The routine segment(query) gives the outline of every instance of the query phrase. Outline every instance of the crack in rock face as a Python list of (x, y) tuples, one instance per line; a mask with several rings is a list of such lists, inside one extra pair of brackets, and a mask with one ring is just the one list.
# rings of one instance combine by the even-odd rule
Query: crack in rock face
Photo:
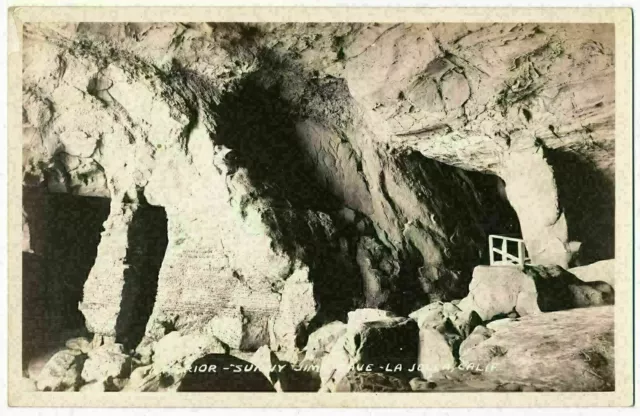
[[(67, 24), (25, 24), (23, 83), (23, 189), (108, 199), (109, 212), (100, 235), (95, 261), (87, 277), (79, 306), (97, 347), (115, 342), (152, 356), (154, 343), (173, 331), (189, 337), (213, 337), (232, 350), (254, 351), (265, 345), (294, 363), (313, 332), (329, 322), (346, 321), (348, 312), (361, 308), (381, 309), (403, 316), (428, 304), (466, 297), (474, 266), (488, 263), (488, 234), (521, 234), (533, 263), (566, 268), (612, 257), (614, 164), (614, 50), (612, 26), (593, 24), (391, 24), (89, 23)], [(25, 209), (23, 246), (33, 256), (41, 255), (36, 225), (43, 222)], [(583, 224), (598, 220), (592, 233)]]

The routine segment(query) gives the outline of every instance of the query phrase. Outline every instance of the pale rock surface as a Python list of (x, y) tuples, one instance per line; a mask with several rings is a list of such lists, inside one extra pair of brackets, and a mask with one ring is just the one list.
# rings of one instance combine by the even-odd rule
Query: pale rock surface
[(576, 267), (568, 269), (568, 271), (584, 282), (604, 282), (608, 284), (612, 287), (615, 287), (615, 260), (605, 260), (584, 266)]
[(154, 372), (152, 365), (137, 367), (130, 375), (128, 383), (124, 386), (123, 391), (144, 392), (150, 392), (165, 391), (168, 386), (164, 382), (166, 378), (163, 374)]
[(492, 331), (496, 331), (504, 327), (506, 327), (516, 322), (517, 322), (517, 318), (513, 317), (507, 317), (509, 318), (504, 318), (495, 320), (490, 322), (486, 325), (487, 329), (488, 329)]
[(79, 351), (86, 354), (92, 349), (90, 341), (84, 337), (76, 337), (78, 338), (73, 338), (66, 341), (65, 345), (68, 349), (75, 350)]
[(363, 308), (352, 311), (347, 313), (347, 324), (350, 329), (356, 329), (362, 324), (373, 321), (379, 321), (398, 317), (392, 312), (388, 311), (379, 309), (369, 308)]
[(419, 344), (418, 357), (417, 361), (419, 370), (424, 379), (428, 379), (433, 374), (445, 370), (454, 368), (456, 364), (456, 360), (454, 356), (451, 348), (444, 335), (435, 329), (427, 327), (421, 327), (419, 334)]
[(335, 344), (347, 330), (347, 325), (339, 321), (335, 321), (325, 325), (311, 333), (304, 349), (305, 353), (304, 359), (308, 361), (313, 362), (321, 358), (330, 352)]
[(494, 370), (483, 372), (483, 378), (503, 383), (530, 383), (546, 391), (609, 391), (614, 389), (613, 322), (613, 306), (603, 306), (584, 309), (577, 309), (526, 316), (503, 326), (497, 327), (491, 337), (471, 348), (465, 350), (459, 359), (464, 363), (472, 363), (483, 368), (492, 365)]
[(282, 298), (278, 313), (275, 318), (273, 329), (275, 339), (272, 344), (277, 349), (283, 349), (287, 351), (294, 351), (299, 347), (296, 343), (296, 336), (302, 331), (306, 331), (305, 327), (315, 315), (316, 309), (316, 302), (314, 296), (312, 283), (309, 281), (307, 269), (302, 269), (289, 277), (285, 283), (282, 293)]
[(270, 381), (277, 392), (298, 391), (304, 391), (305, 385), (300, 383), (303, 383), (302, 371), (292, 369), (291, 364), (278, 358), (278, 356), (265, 345), (256, 351), (249, 361), (255, 365), (266, 378)]
[[(491, 337), (493, 330), (481, 325), (478, 325), (469, 336), (464, 339), (460, 345), (458, 352), (459, 356), (465, 356), (466, 352), (473, 348), (479, 344), (483, 341)], [(492, 322), (494, 324), (500, 320)]]
[(529, 256), (532, 264), (555, 264), (567, 268), (577, 248), (576, 244), (571, 245), (568, 240), (568, 229), (565, 215), (558, 200), (558, 192), (553, 170), (545, 157), (544, 150), (534, 137), (530, 137), (523, 150), (513, 150), (506, 152), (502, 164), (500, 175), (505, 181), (507, 195), (511, 204), (517, 213)]
[(102, 382), (110, 378), (127, 378), (132, 369), (132, 361), (131, 357), (124, 353), (122, 346), (118, 344), (113, 345), (105, 345), (92, 349), (88, 354), (88, 358), (84, 363), (82, 371), (82, 377), (85, 382), (91, 382), (95, 381)]
[(267, 379), (273, 384), (277, 391), (282, 391), (282, 388), (277, 384), (278, 380), (278, 370), (272, 371), (280, 362), (275, 353), (270, 350), (268, 346), (265, 345), (257, 350), (249, 361), (254, 364)]
[(537, 294), (535, 282), (520, 269), (516, 267), (504, 266), (479, 266), (474, 269), (474, 275), (469, 288), (469, 295), (460, 301), (457, 306), (461, 309), (469, 312), (473, 311), (477, 312), (483, 321), (488, 321), (497, 316), (508, 314), (516, 310), (520, 315), (534, 314), (540, 312), (537, 302)]
[(208, 354), (223, 354), (227, 352), (225, 346), (215, 338), (204, 334), (191, 334), (181, 335), (179, 332), (175, 331), (168, 334), (155, 343), (154, 347), (153, 364), (153, 369), (156, 374), (164, 373), (172, 375), (177, 379), (184, 375), (188, 370), (193, 362), (197, 359)]
[(604, 305), (614, 303), (614, 292), (612, 287), (603, 282), (584, 282), (559, 266), (535, 266), (525, 265), (524, 268), (507, 266), (479, 266), (474, 269), (473, 279), (469, 288), (469, 295), (460, 301), (456, 306), (467, 313), (477, 312), (483, 322), (515, 312), (521, 316), (565, 309)]
[(87, 357), (79, 351), (69, 350), (63, 350), (55, 354), (46, 364), (36, 379), (36, 386), (39, 391), (73, 391), (82, 384), (81, 372), (83, 371), (83, 365)]

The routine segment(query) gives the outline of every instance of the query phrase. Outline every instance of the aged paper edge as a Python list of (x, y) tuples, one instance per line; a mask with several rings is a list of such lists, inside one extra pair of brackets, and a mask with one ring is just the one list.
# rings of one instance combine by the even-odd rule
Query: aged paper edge
[[(630, 8), (374, 8), (210, 7), (13, 7), (9, 9), (8, 34), (9, 69), (8, 88), (8, 265), (8, 296), (9, 324), (8, 401), (10, 406), (36, 407), (529, 407), (571, 406), (575, 407), (628, 406), (633, 404), (633, 319), (632, 172), (633, 155), (632, 148), (632, 12)], [(616, 160), (615, 241), (616, 263), (615, 347), (616, 390), (612, 392), (510, 393), (307, 393), (81, 393), (22, 392), (17, 390), (21, 375), (22, 311), (21, 216), (21, 140), (21, 51), (22, 25), (26, 22), (46, 22), (76, 21), (107, 22), (146, 21), (201, 21), (342, 22), (359, 21), (428, 23), (433, 22), (533, 22), (556, 23), (615, 23), (616, 142), (615, 146)]]

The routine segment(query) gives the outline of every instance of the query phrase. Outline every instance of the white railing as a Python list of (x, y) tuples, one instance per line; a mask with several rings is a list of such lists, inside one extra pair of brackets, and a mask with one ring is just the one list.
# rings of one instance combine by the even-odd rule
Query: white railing
[(526, 250), (525, 244), (523, 239), (516, 238), (497, 235), (490, 235), (489, 238), (490, 264), (498, 266), (523, 265), (529, 261)]

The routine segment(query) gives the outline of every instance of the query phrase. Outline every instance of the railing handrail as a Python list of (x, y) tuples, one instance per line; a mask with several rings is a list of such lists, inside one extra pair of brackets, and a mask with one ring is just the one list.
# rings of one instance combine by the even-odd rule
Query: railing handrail
[(490, 238), (494, 238), (506, 240), (511, 241), (519, 242), (523, 242), (525, 241), (521, 238), (511, 237), (500, 235), (498, 235), (493, 234), (489, 235)]
[[(524, 265), (528, 259), (526, 256), (526, 249), (524, 240), (520, 238), (509, 237), (500, 235), (491, 234), (489, 235), (490, 261), (490, 266), (498, 263), (501, 265), (507, 264), (516, 265)], [(510, 253), (509, 254), (507, 242), (517, 242), (517, 256)], [(501, 260), (499, 261), (494, 260), (494, 253), (501, 255)], [(501, 243), (499, 247), (494, 247), (494, 240), (498, 240)]]

